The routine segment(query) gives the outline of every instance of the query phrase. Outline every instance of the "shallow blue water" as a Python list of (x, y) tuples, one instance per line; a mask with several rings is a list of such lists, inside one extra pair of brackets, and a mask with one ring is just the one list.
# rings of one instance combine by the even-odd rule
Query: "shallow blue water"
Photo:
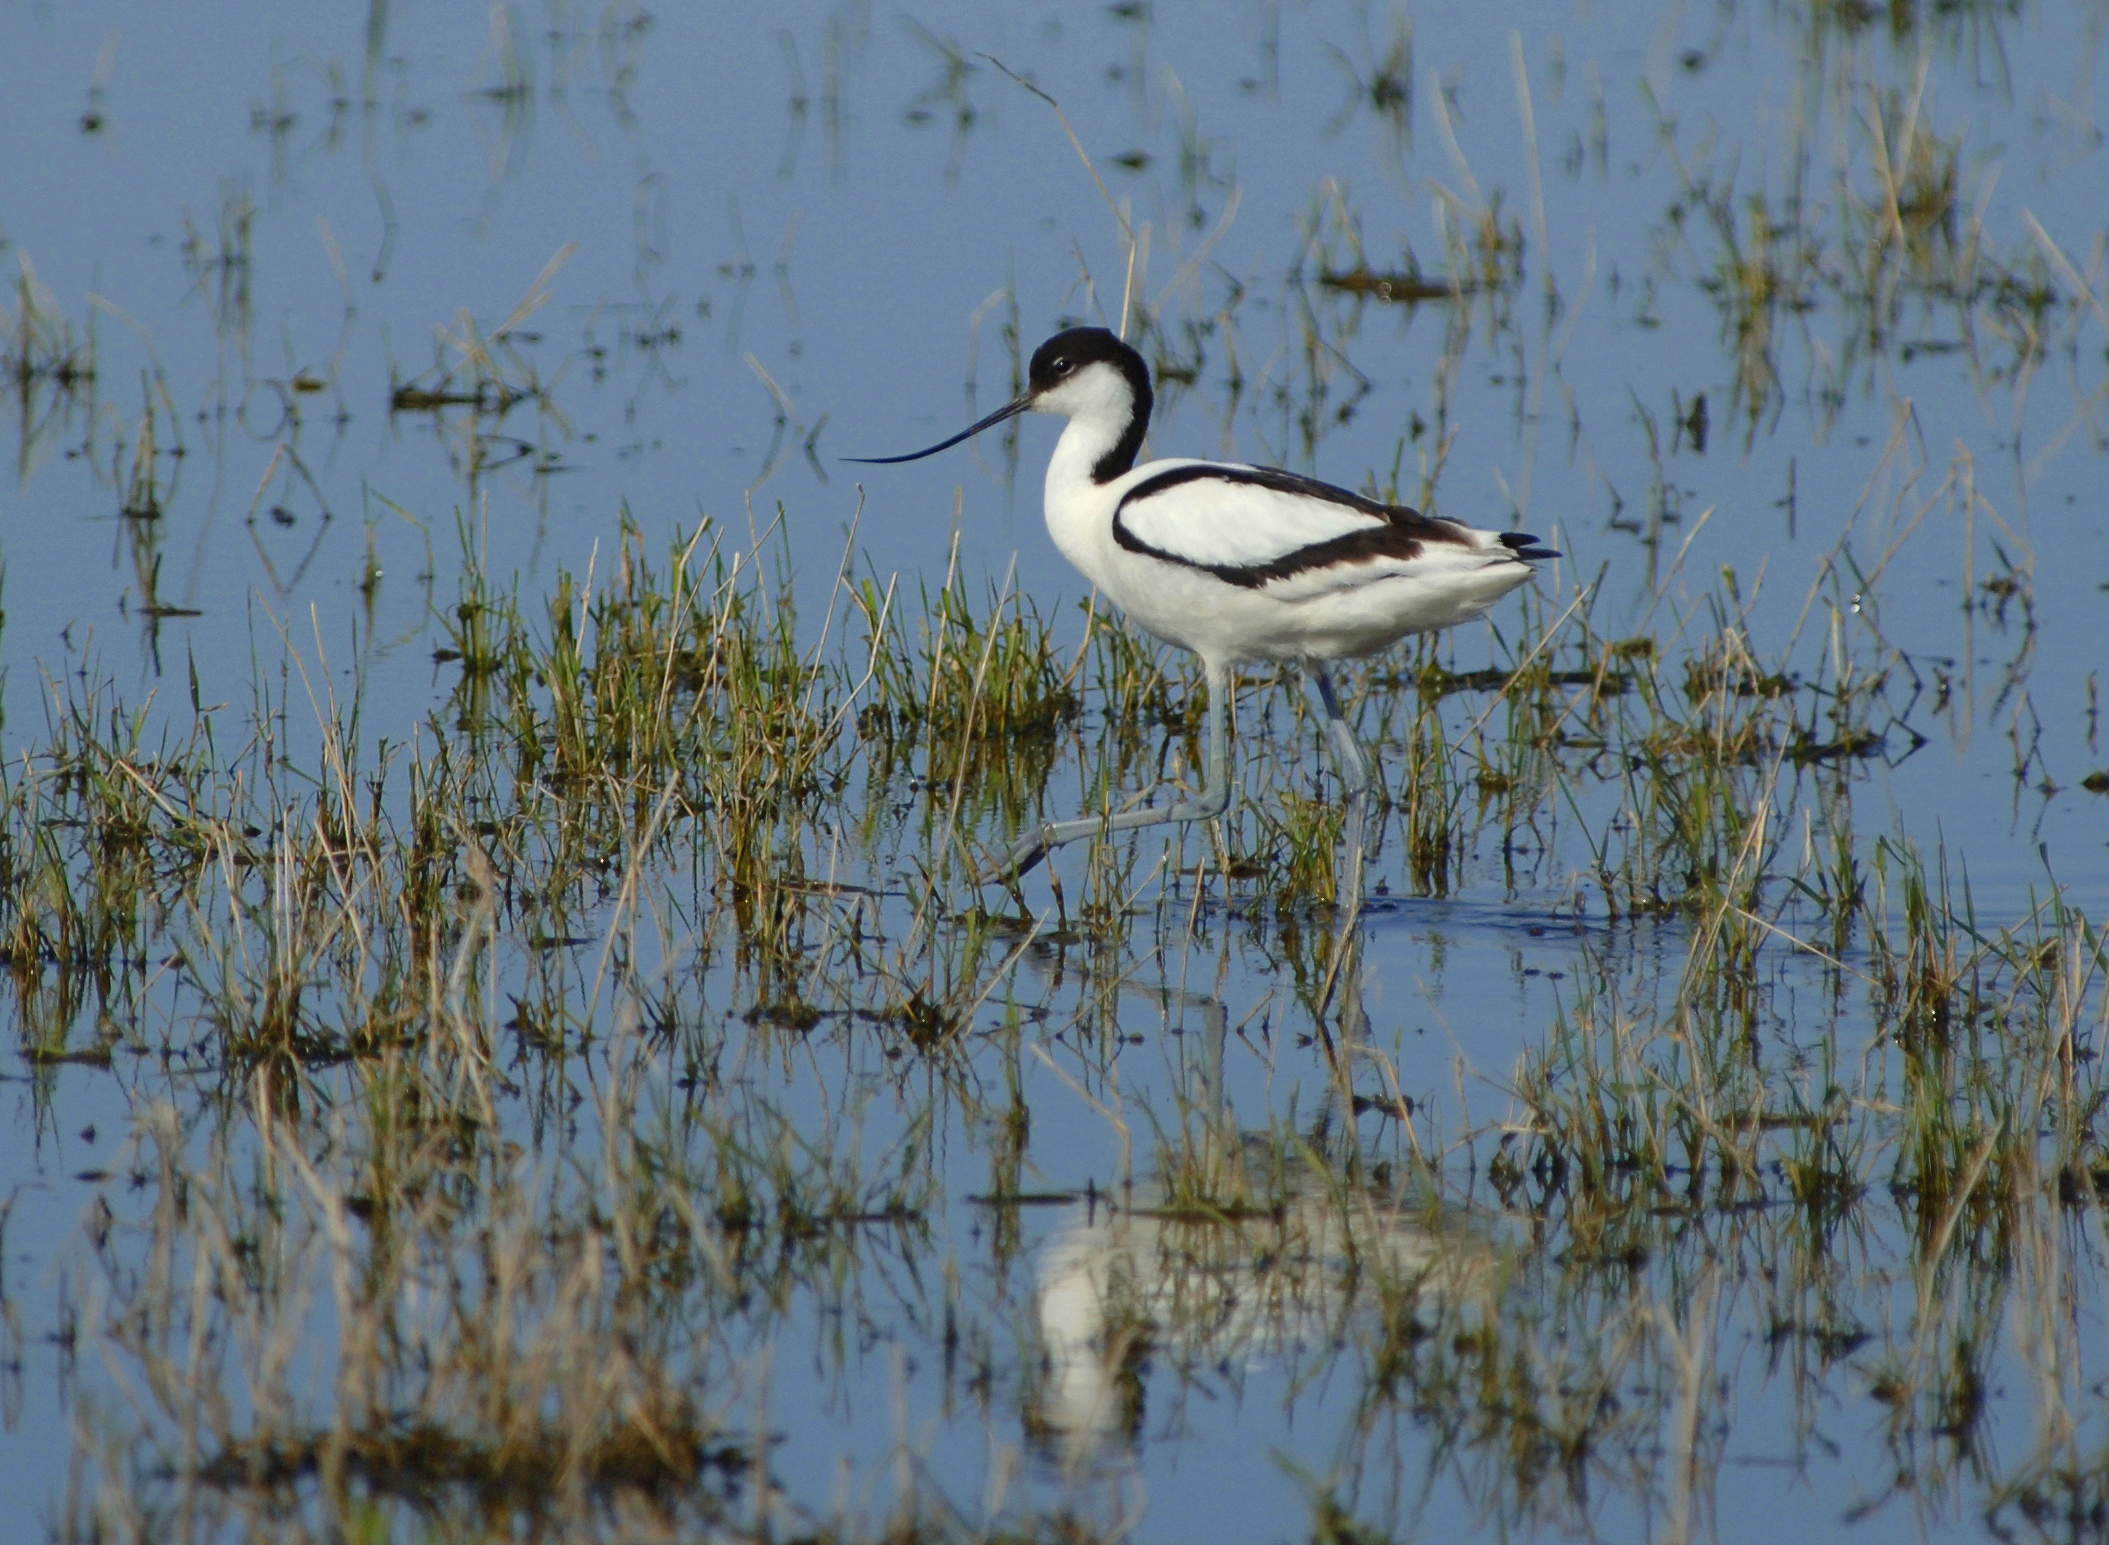
[[(2109, 515), (2098, 477), (2109, 428), (2099, 12), (2082, 6), (1975, 9), (1847, 36), (1777, 7), (1404, 11), (1257, 5), (1084, 12), (842, 6), (746, 27), (709, 12), (397, 10), (288, 23), (270, 7), (15, 9), (0, 35), (0, 279), (96, 350), (93, 392), (14, 388), (17, 475), (0, 494), (7, 753), (38, 743), (55, 684), (80, 671), (182, 723), (192, 696), (239, 719), (293, 656), (362, 699), (368, 733), (400, 741), (440, 706), (453, 677), (434, 661), (465, 544), (530, 597), (610, 559), (624, 510), (654, 544), (707, 515), (731, 551), (780, 542), (814, 627), (852, 529), (860, 566), (935, 584), (957, 539), (969, 575), (1015, 582), (1069, 629), (1084, 592), (1038, 524), (1045, 422), (906, 468), (840, 464), (928, 444), (1010, 396), (1018, 355), (1066, 319), (1118, 320), (1121, 231), (1049, 109), (979, 60), (990, 53), (1052, 90), (1147, 245), (1138, 278), (1158, 354), (1197, 373), (1164, 395), (1154, 451), (1234, 455), (1400, 492), (1474, 524), (1534, 529), (1570, 555), (1543, 587), (1553, 616), (1592, 586), (1598, 632), (1714, 637), (1729, 597), (1760, 660), (1813, 674), (1900, 653), (1883, 753), (1851, 771), (1856, 831), (1946, 849), (1982, 918), (2017, 922), (2056, 881), (2085, 916), (2109, 915), (2109, 804), (2079, 783), (2109, 762), (2093, 718), (2109, 598)], [(1370, 1026), (1406, 1091), (1451, 1135), (1501, 1120), (1513, 1071), (1545, 1038), (1579, 972), (1614, 956), (1641, 1006), (1674, 992), (1679, 930), (1608, 924), (1580, 831), (1608, 814), (1596, 789), (1509, 896), (1484, 845), (1457, 896), (1377, 907), (1367, 922)], [(768, 1357), (768, 1420), (795, 1434), (780, 1462), (801, 1504), (821, 1509), (846, 1458), (857, 1504), (882, 1517), (902, 1432), (951, 1497), (982, 1496), (996, 1451), (1022, 1448), (1020, 1351), (989, 1414), (947, 1392), (925, 1323), (886, 1320), (845, 1368), (810, 1353), (835, 1330), (827, 1306), (800, 1305)], [(0, 1486), (39, 1490), (71, 1451), (61, 1345), (70, 1242), (152, 1081), (71, 1067), (32, 1078), (18, 1061), (0, 1153), (16, 1197), (4, 1243), (25, 1368), (9, 1397)], [(1334, 1445), (1339, 1395), (1260, 1366), (1228, 1389), (1154, 1373), (1129, 1495), (1152, 1539), (1298, 1534)], [(1981, 1531), (1979, 1491), (1847, 1517), (1881, 1489), (1881, 1421), (1843, 1373), (1808, 1409), (1762, 1371), (1761, 1313), (1725, 1317), (1736, 1418), (1700, 1517), (1723, 1537)], [(1130, 964), (1216, 1001), (1248, 1046), (1231, 1086), (1256, 1125), (1324, 1098), (1279, 961), (1223, 926), (1191, 961)], [(1960, 307), (1906, 284), (1858, 301), (1855, 265), (1916, 132), (1931, 167), (1953, 158), (1956, 209), (1924, 237), (1947, 270), (1973, 241), (2018, 290)], [(1522, 242), (1511, 283), (1466, 305), (1403, 307), (1322, 289), (1321, 271), (1445, 272), (1488, 210)], [(1034, 1170), (1052, 1190), (1111, 1184), (1126, 1162), (1114, 1131), (1066, 1080), (1029, 1058)], [(1779, 257), (1797, 298), (1771, 312), (1770, 380), (1739, 370), (1733, 268), (1798, 187), (1813, 255)], [(1512, 1515), (1496, 1481), (1445, 1460), (1425, 1502), (1376, 1512), (1425, 1532), (1582, 1527), (1574, 1515)], [(952, 1133), (934, 1253), (977, 1261), (985, 1155)], [(392, 388), (469, 382), (472, 328), (521, 399), (502, 410), (388, 411)], [(1122, 994), (1120, 1072), (1144, 1104), (1173, 1086), (1162, 1012)], [(1773, 1055), (1795, 1055), (1827, 992), (1811, 965), (1772, 981)], [(1012, 1351), (1033, 1345), (1031, 1280), (1020, 1272), (967, 1293)], [(1610, 1536), (1676, 1527), (1641, 1481), (1586, 1519)], [(1410, 26), (1410, 105), (1391, 121), (1357, 97)], [(1092, 1018), (1029, 959), (1006, 992), (1052, 1020)], [(883, 1070), (847, 1059), (819, 1082), (867, 1092), (884, 1135)], [(145, 421), (159, 517), (124, 518)], [(1477, 628), (1442, 646), (1461, 669), (1505, 657)], [(699, 1014), (730, 1016), (745, 985), (706, 973)], [(2035, 1441), (2021, 1395), (1997, 1398), (2017, 1452)], [(1023, 1457), (1017, 1488), (1044, 1499), (1062, 1483)], [(810, 1115), (812, 1069), (770, 1096)], [(1105, 1097), (1083, 1049), (1069, 1076)]]

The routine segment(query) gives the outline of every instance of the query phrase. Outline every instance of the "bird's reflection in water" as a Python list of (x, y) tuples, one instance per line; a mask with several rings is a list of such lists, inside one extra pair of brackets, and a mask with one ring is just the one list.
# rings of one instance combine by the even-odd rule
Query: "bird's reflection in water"
[(1246, 1168), (1277, 1169), (1269, 1185), (1253, 1187), (1251, 1202), (1235, 1207), (1174, 1203), (1161, 1185), (1152, 1196), (1139, 1185), (1124, 1206), (1101, 1197), (1076, 1207), (1043, 1249), (1037, 1298), (1042, 1373), (1025, 1411), (1027, 1435), (1042, 1456), (1073, 1472), (1123, 1464), (1143, 1439), (1145, 1374), (1161, 1361), (1185, 1379), (1218, 1379), (1233, 1387), (1250, 1369), (1282, 1365), (1297, 1383), (1355, 1342), (1356, 1328), (1404, 1306), (1424, 1320), (1448, 1311), (1476, 1317), (1495, 1291), (1499, 1255), (1486, 1226), (1421, 1199), (1313, 1173), (1285, 1177), (1267, 1158), (1280, 1148), (1258, 1139), (1247, 1141)]

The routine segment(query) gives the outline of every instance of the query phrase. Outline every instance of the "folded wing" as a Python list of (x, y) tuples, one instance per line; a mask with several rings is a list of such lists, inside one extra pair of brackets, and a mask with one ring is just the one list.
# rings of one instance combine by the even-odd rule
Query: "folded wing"
[(1512, 563), (1527, 555), (1454, 522), (1429, 518), (1409, 509), (1385, 505), (1332, 485), (1273, 469), (1194, 461), (1154, 472), (1125, 493), (1114, 515), (1114, 537), (1123, 547), (1178, 565), (1203, 570), (1228, 583), (1288, 597), (1356, 586), (1412, 568), (1465, 567)]

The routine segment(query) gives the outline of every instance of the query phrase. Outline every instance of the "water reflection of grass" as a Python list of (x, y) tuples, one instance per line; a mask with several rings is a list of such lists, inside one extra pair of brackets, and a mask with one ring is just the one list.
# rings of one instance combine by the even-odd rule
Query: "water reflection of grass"
[[(451, 715), (390, 750), (362, 742), (355, 705), (320, 702), (314, 755), (297, 767), (271, 735), (230, 744), (224, 713), (163, 739), (106, 688), (56, 682), (47, 734), (8, 774), (0, 908), (17, 1033), (37, 1067), (90, 1060), (139, 1090), (135, 1148), (86, 1245), (107, 1308), (93, 1326), (129, 1394), (93, 1405), (69, 1529), (134, 1517), (370, 1529), (403, 1515), (458, 1533), (711, 1531), (770, 1510), (771, 1445), (733, 1394), (753, 1340), (804, 1302), (845, 1303), (900, 1275), (879, 1318), (951, 1323), (982, 1401), (1046, 1401), (996, 1352), (985, 1305), (928, 1297), (944, 1262), (939, 1133), (989, 1148), (1000, 1198), (1031, 1193), (1020, 1048), (1069, 1043), (1108, 1073), (1126, 1036), (1120, 986), (1180, 933), (1239, 918), (1316, 1004), (1323, 1110), (1255, 1139), (1219, 1093), (1232, 1027), (1218, 1004), (1203, 1015), (1216, 1066), (1137, 1107), (1098, 1087), (1156, 1186), (1150, 1251), (1124, 1244), (1104, 1329), (1063, 1376), (1203, 1378), (1230, 1330), (1205, 1294), (1147, 1282), (1151, 1250), (1219, 1288), (1322, 1304), (1361, 1411), (1313, 1505), (1363, 1517), (1400, 1411), (1430, 1419), (1484, 1507), (1520, 1522), (1568, 1517), (1604, 1485), (1654, 1487), (1638, 1457), (1725, 1418), (1707, 1359), (1752, 1316), (1813, 1399), (1846, 1371), (1871, 1380), (1904, 1451), (1927, 1439), (1923, 1485), (1977, 1437), (2017, 1252), (2053, 1248), (2060, 1208), (2091, 1198), (2101, 1168), (2102, 939), (2061, 900), (1999, 925), (1975, 916), (1935, 853), (1854, 834), (1853, 762), (1911, 733), (1880, 636), (1848, 629), (1814, 673), (1762, 655), (1724, 592), (1684, 628), (1601, 638), (1588, 600), (1530, 611), (1503, 668), (1459, 673), (1428, 652), (1394, 663), (1363, 703), (1387, 762), (1392, 880), (1435, 895), (1491, 873), (1529, 891), (1559, 878), (1531, 848), (1580, 843), (1612, 922), (1515, 1075), (1517, 1115), (1489, 1132), (1444, 1132), (1322, 980), (1333, 822), (1305, 783), (1317, 728), (1278, 694), (1240, 726), (1251, 794), (1214, 855), (1151, 890), (1143, 844), (1101, 846), (1071, 924), (993, 925), (952, 888), (955, 846), (997, 843), (1059, 776), (1147, 787), (1193, 730), (1149, 651), (1097, 618), (1079, 648), (1003, 597), (981, 606), (950, 584), (907, 611), (891, 591), (842, 582), (820, 643), (802, 644), (787, 583), (704, 527), (655, 559), (640, 536), (533, 608), (464, 564)], [(1372, 1166), (1507, 1220), (1534, 1244), (1494, 1315), (1424, 1291), (1430, 1273), (1476, 1273), (1437, 1230), (1405, 1252), (1363, 1240)], [(1671, 974), (1650, 982), (1618, 930), (1663, 930)], [(1787, 991), (1821, 999), (1817, 1020), (1778, 1023)], [(1801, 1059), (1764, 1053), (1783, 1027)]]
[(7, 303), (0, 303), (0, 381), (5, 388), (4, 402), (16, 420), (17, 475), (26, 478), (36, 461), (54, 450), (59, 439), (93, 417), (98, 373), (97, 339), (92, 316), (78, 330), (65, 314), (56, 295), (42, 282), (28, 253), (18, 254), (19, 271)]
[[(1110, 808), (1191, 768), (1203, 697), (1147, 639), (950, 573), (918, 594), (844, 564), (824, 597), (765, 534), (745, 549), (709, 524), (665, 542), (628, 527), (592, 570), (522, 591), (467, 554), (435, 626), (445, 684), (435, 719), (385, 739), (325, 668), (236, 708), (132, 701), (95, 672), (56, 676), (0, 782), (0, 955), (39, 1130), (70, 1120), (58, 1080), (78, 1068), (119, 1088), (137, 1116), (66, 1269), (63, 1337), (109, 1370), (67, 1375), (81, 1415), (61, 1537), (1126, 1538), (1132, 1521), (1083, 1484), (1161, 1440), (1163, 1408), (1251, 1398), (1278, 1365), (1316, 1538), (1410, 1534), (1438, 1488), (1461, 1493), (1487, 1532), (1613, 1532), (1627, 1507), (1679, 1538), (1699, 1531), (1755, 1385), (1781, 1396), (1805, 1474), (1875, 1430), (1860, 1509), (1984, 1510), (2011, 1533), (2087, 1534), (2109, 1483), (2083, 1328), (2098, 1307), (2105, 953), (2099, 927), (2047, 873), (2039, 905), (1995, 918), (1973, 902), (1963, 852), (1868, 799), (1875, 769), (1915, 754), (1930, 711), (1960, 741), (1988, 700), (2010, 713), (2013, 796), (2050, 776), (2023, 716), (2036, 621), (2033, 549), (1979, 494), (1965, 452), (1933, 495), (1898, 493), (1878, 554), (1841, 535), (1785, 633), (1763, 623), (1756, 577), (1687, 578), (1701, 516), (1670, 475), (1708, 420), (1674, 382), (1633, 398), (1654, 449), (1640, 612), (1596, 583), (1543, 600), (1478, 655), (1414, 646), (1370, 666), (1349, 696), (1384, 769), (1377, 898), (1488, 896), (1540, 933), (1587, 921), (1494, 1100), (1413, 1086), (1330, 954), (1337, 822), (1307, 705), (1256, 675), (1238, 683), (1244, 797), (1213, 830), (1075, 855), (1067, 894), (970, 897), (958, 876), (1046, 809)], [(1762, 177), (1714, 142), (1682, 166), (1648, 285), (1696, 283), (1713, 306), (1747, 449), (1802, 395), (1834, 424), (1881, 360), (1964, 352), (1986, 401), (2078, 338), (2088, 281), (2046, 236), (2006, 243), (1960, 121), (1850, 52), (1870, 28), (1949, 47), (2006, 8), (1814, 5), (1807, 56), (1843, 151)], [(1490, 177), (1483, 191), (1458, 155), (1432, 262), (1365, 242), (1357, 198), (1321, 187), (1279, 296), (1188, 260), (1136, 317), (1166, 381), (1305, 457), (1376, 395), (1361, 330), (1417, 304), (1443, 328), (1434, 376), (1371, 490), (1429, 504), (1461, 432), (1467, 367), (1516, 360), (1521, 427), (1591, 295)], [(157, 375), (135, 421), (96, 411), (97, 348), (23, 266), (0, 348), (24, 468), (82, 426), (151, 607), (179, 420)], [(825, 1419), (757, 1397), (781, 1341), (810, 1327), (821, 1379), (871, 1388), (873, 1347), (909, 1347), (952, 1411), (996, 1434), (989, 1513), (925, 1476), (905, 1418), (895, 1503), (872, 1518), (824, 1502)], [(470, 495), (509, 452), (499, 421), (529, 406), (564, 428), (513, 320), (461, 327), (389, 407), (436, 415)], [(1967, 635), (1953, 662), (1905, 652), (1883, 632), (1876, 581), (1931, 509), (1960, 516)], [(247, 335), (253, 209), (237, 192), (184, 254), (223, 336)], [(1336, 61), (1391, 146), (1411, 149), (1414, 38), (1403, 22)], [(985, 133), (984, 86), (962, 47), (926, 34), (938, 82), (908, 109)], [(1174, 114), (1175, 232), (1221, 196), (1215, 138)], [(1064, 1494), (1003, 1493), (1004, 1445), (1065, 1447)], [(1121, 1154), (1091, 1185), (1061, 1145), (1087, 1105)], [(0, 1278), (0, 1395), (19, 1365), (28, 1284)], [(525, 57), (496, 54), (506, 146), (537, 88)], [(1031, 1252), (1041, 1202), (1076, 1206), (1090, 1233)], [(1265, 1066), (1265, 1105), (1224, 1094), (1237, 1055)], [(1990, 638), (2013, 645), (1991, 692), (1972, 686)], [(1516, 970), (1453, 988), (1450, 1003), (1522, 987)], [(1065, 1294), (1094, 1312), (1053, 1327), (1034, 1313)], [(839, 118), (842, 62), (824, 50), (823, 107)], [(1525, 340), (1532, 278), (1548, 295), (1544, 335)], [(2003, 526), (1985, 572), (1977, 516)], [(1178, 959), (1216, 980), (1172, 991)]]

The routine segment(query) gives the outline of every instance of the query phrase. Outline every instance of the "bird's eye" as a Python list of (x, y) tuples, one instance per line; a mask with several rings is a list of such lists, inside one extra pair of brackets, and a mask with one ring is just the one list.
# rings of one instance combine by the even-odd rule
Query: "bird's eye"
[(1072, 363), (1065, 357), (1059, 357), (1052, 362), (1050, 367), (1053, 374), (1060, 376), (1067, 375), (1073, 368)]

